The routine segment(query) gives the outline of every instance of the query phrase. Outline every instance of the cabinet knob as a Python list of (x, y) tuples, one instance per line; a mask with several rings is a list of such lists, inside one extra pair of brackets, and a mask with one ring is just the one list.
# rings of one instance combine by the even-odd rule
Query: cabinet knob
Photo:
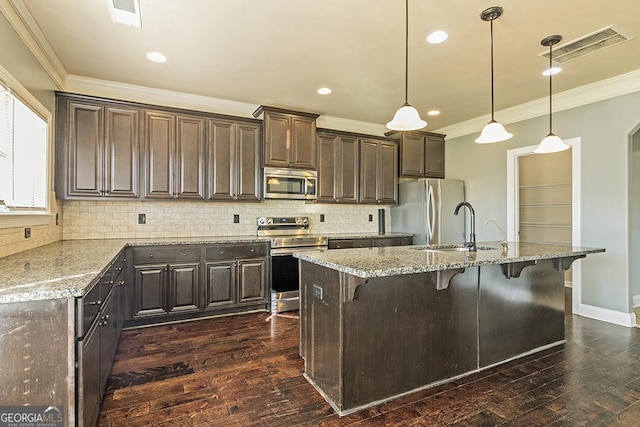
[(122, 280), (118, 282), (119, 287), (120, 286), (124, 286), (125, 282), (125, 280)]
[(153, 258), (153, 254), (149, 254), (149, 258)]

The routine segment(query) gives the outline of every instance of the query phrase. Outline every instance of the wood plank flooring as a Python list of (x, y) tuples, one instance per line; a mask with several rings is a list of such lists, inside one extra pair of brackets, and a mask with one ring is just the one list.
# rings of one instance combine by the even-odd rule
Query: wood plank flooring
[(295, 426), (299, 425), (328, 426), (495, 426), (640, 426), (640, 331), (635, 328), (626, 328), (576, 316), (566, 316), (566, 344), (475, 374), (454, 382), (414, 393), (344, 417), (339, 417), (303, 377), (303, 362), (298, 355), (298, 320), (279, 317), (265, 323), (266, 313), (254, 313), (124, 331), (121, 340), (98, 421), (99, 426)]

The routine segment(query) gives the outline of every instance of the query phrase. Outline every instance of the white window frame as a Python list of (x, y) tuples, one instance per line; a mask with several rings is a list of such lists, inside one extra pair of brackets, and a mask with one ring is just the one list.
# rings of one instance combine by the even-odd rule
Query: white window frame
[(4, 86), (10, 89), (12, 94), (18, 98), (47, 123), (47, 158), (48, 158), (46, 175), (48, 183), (48, 195), (45, 209), (37, 211), (20, 211), (0, 212), (0, 228), (8, 228), (38, 225), (49, 224), (54, 216), (52, 210), (55, 206), (55, 194), (52, 190), (53, 180), (52, 170), (53, 158), (53, 128), (52, 113), (43, 105), (16, 79), (3, 67), (0, 64), (0, 82)]

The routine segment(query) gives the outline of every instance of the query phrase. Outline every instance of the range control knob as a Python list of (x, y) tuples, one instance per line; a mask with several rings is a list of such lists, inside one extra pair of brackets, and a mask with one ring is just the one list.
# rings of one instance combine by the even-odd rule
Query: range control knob
[(308, 220), (308, 218), (304, 217), (303, 219), (302, 217), (302, 222), (303, 224), (307, 224)]
[(302, 218), (296, 217), (295, 219), (295, 223), (297, 224), (301, 224), (302, 222)]
[(267, 218), (267, 224), (273, 224), (274, 221), (273, 218), (269, 217), (271, 218)]
[(258, 225), (265, 225), (266, 223), (266, 218), (264, 217), (260, 217), (256, 220), (258, 221)]

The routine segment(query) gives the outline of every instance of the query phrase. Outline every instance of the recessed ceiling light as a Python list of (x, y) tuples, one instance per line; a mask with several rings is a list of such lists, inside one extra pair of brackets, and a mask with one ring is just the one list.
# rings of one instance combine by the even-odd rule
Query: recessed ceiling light
[(550, 68), (545, 70), (542, 74), (544, 76), (555, 75), (561, 72), (563, 68), (559, 67), (552, 67)]
[(150, 52), (146, 54), (147, 59), (151, 61), (159, 63), (163, 63), (167, 61), (167, 60), (166, 56), (159, 52)]
[(113, 22), (129, 26), (141, 28), (141, 20), (139, 4), (139, 0), (107, 0), (109, 11)]
[(443, 31), (439, 30), (432, 33), (427, 37), (427, 41), (431, 44), (438, 44), (443, 42), (448, 38), (448, 34)]
[(322, 87), (317, 90), (317, 94), (318, 93), (322, 95), (327, 95), (331, 93), (332, 91), (331, 89), (326, 87)]
[(436, 116), (440, 114), (440, 111), (438, 110), (431, 110), (427, 112), (427, 115), (432, 116)]

